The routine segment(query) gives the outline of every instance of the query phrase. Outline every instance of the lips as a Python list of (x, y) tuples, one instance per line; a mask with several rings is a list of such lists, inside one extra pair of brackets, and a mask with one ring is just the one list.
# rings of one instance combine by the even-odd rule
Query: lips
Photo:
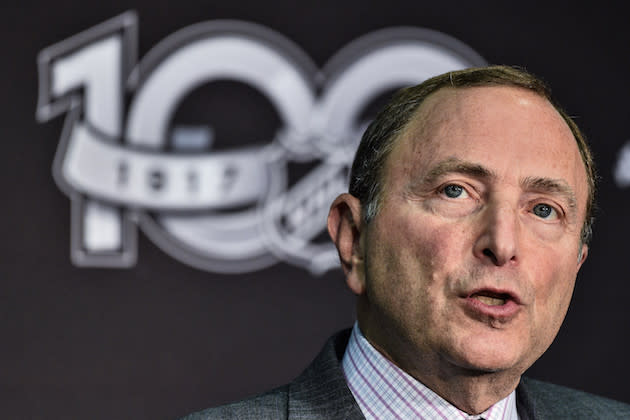
[(495, 306), (501, 305), (505, 304), (506, 300), (506, 299), (480, 295), (473, 296), (473, 298), (477, 299), (486, 305)]
[(483, 320), (492, 319), (506, 322), (515, 317), (521, 308), (520, 299), (515, 293), (507, 290), (500, 290), (488, 288), (477, 289), (468, 293), (463, 296), (465, 309), (472, 317)]
[(509, 300), (514, 298), (508, 293), (498, 293), (486, 290), (481, 290), (483, 291), (476, 292), (470, 295), (471, 298), (476, 299), (485, 304), (491, 306), (498, 306), (503, 305)]

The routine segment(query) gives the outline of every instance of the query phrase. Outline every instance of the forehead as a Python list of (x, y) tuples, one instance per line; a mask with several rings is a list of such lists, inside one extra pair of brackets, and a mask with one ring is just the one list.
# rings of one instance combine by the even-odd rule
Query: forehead
[(587, 188), (586, 171), (572, 132), (558, 111), (544, 98), (533, 92), (521, 88), (501, 86), (492, 87), (444, 88), (432, 94), (424, 101), (398, 138), (386, 165), (388, 174), (402, 176), (417, 175), (428, 171), (441, 160), (452, 158), (463, 160), (486, 167), (509, 181), (519, 177), (544, 177), (564, 180), (575, 189), (582, 208), (586, 202)]

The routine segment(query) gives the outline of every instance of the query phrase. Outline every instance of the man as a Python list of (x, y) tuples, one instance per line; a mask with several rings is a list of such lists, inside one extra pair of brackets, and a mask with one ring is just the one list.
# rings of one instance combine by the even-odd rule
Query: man
[(372, 418), (485, 419), (630, 418), (630, 405), (520, 377), (551, 344), (565, 316), (571, 298), (577, 274), (588, 253), (595, 188), (595, 173), (590, 150), (575, 123), (552, 101), (545, 84), (524, 71), (502, 66), (450, 72), (398, 93), (368, 128), (358, 149), (351, 173), (349, 194), (342, 194), (332, 203), (327, 229), (337, 248), (348, 286), (358, 297), (357, 310), (358, 322), (352, 331), (335, 335), (310, 367), (291, 384), (249, 400), (191, 415), (190, 419), (220, 418), (259, 419), (351, 419)]

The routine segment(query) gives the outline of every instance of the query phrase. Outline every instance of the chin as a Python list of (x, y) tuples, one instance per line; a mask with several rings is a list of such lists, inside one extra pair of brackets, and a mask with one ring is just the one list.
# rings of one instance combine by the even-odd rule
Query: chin
[(480, 345), (468, 346), (457, 353), (460, 353), (452, 358), (452, 362), (456, 365), (466, 370), (480, 374), (510, 371), (521, 372), (527, 369), (522, 367), (525, 364), (521, 354), (513, 349), (502, 346), (494, 347), (483, 343)]
[(471, 360), (461, 364), (461, 367), (466, 370), (472, 372), (479, 374), (486, 374), (503, 372), (515, 369), (515, 365), (501, 360), (484, 360), (480, 361), (476, 360)]

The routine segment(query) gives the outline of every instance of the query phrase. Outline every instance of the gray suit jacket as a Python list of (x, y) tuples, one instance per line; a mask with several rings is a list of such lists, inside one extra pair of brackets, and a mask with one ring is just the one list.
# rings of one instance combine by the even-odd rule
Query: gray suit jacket
[[(291, 383), (261, 395), (245, 400), (191, 414), (181, 420), (241, 419), (246, 420), (280, 419), (299, 420), (327, 420), (336, 419), (359, 420), (364, 418), (346, 383), (341, 366), (341, 361), (349, 338), (350, 330), (345, 330), (332, 337), (309, 367), (296, 379)], [(523, 378), (517, 388), (517, 409), (521, 420), (536, 419), (630, 419), (630, 405), (567, 388), (530, 379)]]

